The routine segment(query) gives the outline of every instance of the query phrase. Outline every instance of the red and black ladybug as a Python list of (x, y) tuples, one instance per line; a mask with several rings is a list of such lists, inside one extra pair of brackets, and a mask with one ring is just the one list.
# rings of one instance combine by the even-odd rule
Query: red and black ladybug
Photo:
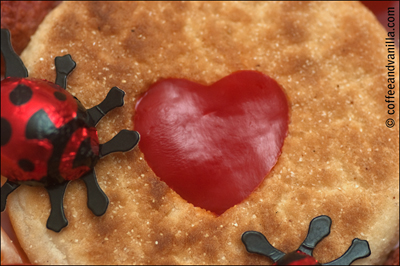
[(123, 98), (125, 93), (117, 87), (112, 88), (103, 102), (88, 110), (81, 104), (79, 100), (66, 91), (66, 77), (75, 68), (75, 64), (70, 55), (55, 58), (55, 64), (57, 74), (55, 84), (45, 80), (29, 78), (26, 68), (11, 46), (9, 30), (1, 29), (1, 49), (6, 65), (5, 79), (1, 81), (1, 174), (8, 179), (1, 189), (1, 212), (5, 209), (7, 196), (21, 184), (45, 186), (49, 194), (51, 205), (51, 212), (47, 222), (47, 227), (52, 230), (58, 232), (68, 224), (63, 208), (63, 198), (66, 187), (70, 181), (80, 178), (85, 182), (88, 192), (88, 207), (95, 215), (100, 216), (104, 214), (108, 206), (109, 200), (98, 184), (94, 169), (99, 158), (116, 151), (128, 151), (136, 146), (140, 137), (137, 131), (122, 130), (111, 141), (100, 145), (95, 126), (104, 115), (111, 110), (124, 104)]
[[(297, 250), (287, 254), (273, 247), (262, 233), (255, 231), (247, 231), (242, 236), (242, 240), (248, 252), (266, 256), (273, 260), (274, 264), (272, 265), (321, 265), (316, 259), (312, 256), (313, 251), (317, 244), (325, 237), (330, 234), (331, 220), (328, 216), (323, 215), (315, 218), (310, 222), (308, 234), (307, 234), (306, 238)], [(368, 242), (366, 240), (362, 240), (355, 238), (347, 251), (342, 256), (337, 259), (322, 265), (345, 265), (349, 265), (354, 261), (358, 259), (368, 257), (371, 253)]]

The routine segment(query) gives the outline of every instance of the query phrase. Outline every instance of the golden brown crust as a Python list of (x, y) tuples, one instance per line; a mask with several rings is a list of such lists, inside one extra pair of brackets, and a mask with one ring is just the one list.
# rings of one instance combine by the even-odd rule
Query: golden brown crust
[[(370, 12), (358, 2), (102, 2), (64, 2), (45, 19), (22, 56), (31, 76), (55, 80), (54, 57), (70, 53), (78, 65), (68, 80), (68, 89), (88, 107), (98, 104), (114, 85), (126, 91), (125, 106), (111, 112), (97, 126), (101, 144), (110, 139), (121, 129), (134, 127), (132, 120), (136, 100), (158, 79), (167, 77), (184, 78), (204, 84), (210, 84), (239, 69), (255, 69), (272, 77), (285, 89), (291, 104), (291, 121), (281, 156), (272, 172), (246, 200), (217, 217), (184, 201), (152, 172), (138, 148), (128, 153), (108, 155), (96, 167), (99, 183), (111, 200), (105, 216), (95, 217), (86, 206), (86, 189), (82, 181), (70, 182), (65, 197), (65, 211), (70, 225), (58, 234), (45, 228), (50, 206), (45, 189), (22, 186), (9, 196), (8, 208), (23, 248), (34, 263), (99, 264), (264, 264), (272, 262), (261, 256), (247, 253), (240, 239), (242, 232), (253, 230), (262, 232), (275, 247), (285, 252), (294, 251), (305, 238), (310, 220), (321, 214), (329, 215), (333, 222), (330, 235), (317, 246), (314, 255), (322, 263), (333, 260), (345, 252), (355, 237), (369, 241), (373, 255), (356, 263), (381, 264), (398, 239), (399, 218), (399, 131), (397, 127), (389, 129), (383, 124), (388, 117), (385, 97), (387, 90), (387, 51), (384, 47), (386, 33)], [(396, 70), (396, 88), (398, 88), (398, 70)], [(397, 112), (393, 118), (399, 123)]]

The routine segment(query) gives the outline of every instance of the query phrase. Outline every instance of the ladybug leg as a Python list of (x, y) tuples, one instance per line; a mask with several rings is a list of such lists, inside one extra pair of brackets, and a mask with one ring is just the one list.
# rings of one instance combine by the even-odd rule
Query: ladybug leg
[(313, 251), (316, 245), (325, 237), (330, 234), (330, 229), (332, 221), (331, 221), (330, 217), (323, 215), (315, 218), (310, 222), (309, 229), (306, 239), (303, 242), (298, 249), (298, 250), (303, 252), (310, 256), (312, 256)]
[(8, 181), (7, 180), (1, 188), (1, 212), (3, 212), (4, 211), (6, 206), (6, 202), (8, 195), (12, 192), (21, 185)]
[(136, 131), (132, 131), (124, 129), (120, 131), (117, 135), (107, 142), (99, 145), (99, 154), (100, 158), (114, 152), (125, 152), (130, 150), (134, 148), (138, 143), (140, 139), (140, 134)]
[(89, 115), (92, 119), (94, 121), (91, 121), (93, 127), (110, 111), (113, 109), (124, 105), (124, 101), (123, 99), (126, 93), (117, 87), (113, 87), (109, 92), (106, 97), (100, 104), (93, 107), (87, 110), (87, 111)]
[(3, 55), (4, 61), (6, 66), (5, 77), (17, 77), (24, 78), (28, 77), (28, 72), (22, 61), (18, 55), (15, 52), (12, 46), (10, 33), (8, 29), (1, 29), (1, 52)]
[(51, 210), (50, 215), (47, 221), (47, 228), (56, 232), (60, 232), (62, 228), (66, 227), (68, 224), (68, 222), (66, 218), (64, 213), (63, 202), (64, 194), (67, 186), (69, 182), (65, 182), (59, 185), (45, 187), (47, 190), (50, 198)]
[(75, 67), (76, 65), (75, 61), (73, 61), (71, 56), (68, 54), (61, 57), (56, 57), (55, 59), (56, 73), (56, 79), (55, 83), (61, 87), (65, 89), (66, 89), (67, 83), (67, 77), (72, 71)]
[(368, 241), (355, 238), (352, 242), (351, 246), (349, 248), (342, 256), (335, 260), (328, 263), (322, 264), (325, 265), (349, 265), (356, 260), (362, 258), (368, 257), (371, 253)]
[(88, 199), (87, 203), (88, 207), (96, 216), (100, 216), (104, 214), (106, 211), (109, 203), (109, 199), (100, 187), (97, 181), (96, 175), (94, 170), (93, 170), (82, 177), (80, 178), (85, 182), (87, 189), (87, 195)]
[(246, 231), (242, 236), (242, 242), (243, 242), (245, 246), (247, 251), (251, 253), (254, 253), (266, 256), (273, 260), (275, 262), (285, 256), (285, 253), (273, 247), (268, 241), (262, 233), (254, 231)]

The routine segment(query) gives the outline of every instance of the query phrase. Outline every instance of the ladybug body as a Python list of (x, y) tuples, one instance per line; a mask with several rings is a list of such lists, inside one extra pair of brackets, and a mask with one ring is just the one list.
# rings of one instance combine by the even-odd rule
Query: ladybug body
[(99, 159), (113, 152), (122, 151), (128, 151), (134, 148), (139, 141), (140, 137), (137, 131), (121, 130), (112, 140), (100, 145), (95, 126), (109, 111), (124, 104), (123, 100), (125, 93), (117, 87), (113, 87), (101, 103), (89, 109), (85, 108), (78, 99), (66, 91), (67, 76), (76, 66), (70, 55), (55, 58), (56, 74), (57, 74), (55, 83), (39, 79), (28, 78), (28, 73), (23, 63), (11, 46), (9, 30), (1, 29), (1, 49), (6, 65), (5, 79), (1, 81), (1, 174), (9, 179), (1, 188), (1, 212), (5, 209), (7, 196), (21, 185), (45, 186), (50, 198), (51, 210), (46, 226), (57, 233), (69, 223), (64, 215), (63, 198), (67, 186), (70, 181), (81, 178), (86, 184), (88, 196), (87, 206), (95, 215), (100, 216), (105, 213), (109, 202), (108, 198), (98, 184), (94, 168)]
[(56, 84), (44, 80), (21, 78), (6, 78), (1, 85), (1, 98), (2, 128), (4, 123), (9, 130), (4, 131), (5, 137), (1, 155), (1, 173), (11, 181), (20, 184), (27, 181), (43, 186), (56, 184), (76, 179), (92, 169), (99, 158), (99, 144), (96, 128), (89, 125), (89, 116), (86, 109), (70, 94)]

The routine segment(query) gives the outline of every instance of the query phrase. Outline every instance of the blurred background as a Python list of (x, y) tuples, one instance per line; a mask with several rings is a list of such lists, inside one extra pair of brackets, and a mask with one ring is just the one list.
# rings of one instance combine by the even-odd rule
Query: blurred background
[(373, 12), (381, 24), (388, 30), (392, 30), (393, 29), (389, 29), (387, 25), (388, 23), (387, 18), (388, 20), (388, 15), (387, 13), (388, 7), (394, 7), (395, 9), (395, 17), (396, 21), (394, 21), (395, 25), (395, 41), (398, 48), (399, 46), (399, 33), (400, 21), (398, 20), (399, 16), (399, 1), (360, 1)]

